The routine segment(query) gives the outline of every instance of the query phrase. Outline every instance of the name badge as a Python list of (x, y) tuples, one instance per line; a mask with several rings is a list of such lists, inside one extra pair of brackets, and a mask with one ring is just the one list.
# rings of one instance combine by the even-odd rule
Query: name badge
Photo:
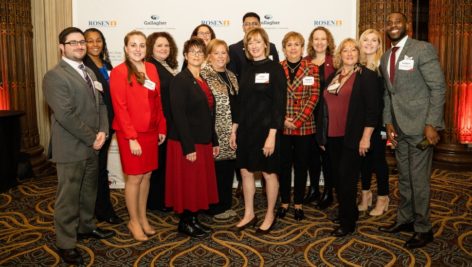
[(400, 61), (399, 64), (399, 70), (412, 70), (414, 66), (414, 61), (412, 57), (409, 57), (405, 55), (405, 56), (404, 60)]
[(303, 85), (305, 86), (309, 86), (314, 85), (314, 77), (312, 76), (305, 76), (303, 79)]
[(103, 92), (103, 88), (101, 83), (97, 81), (94, 81), (94, 88), (99, 91), (102, 92)]
[(255, 83), (258, 84), (264, 84), (269, 83), (270, 76), (269, 73), (257, 73), (255, 77)]
[(146, 79), (144, 82), (144, 85), (143, 86), (148, 89), (154, 91), (156, 86), (156, 83), (150, 80)]

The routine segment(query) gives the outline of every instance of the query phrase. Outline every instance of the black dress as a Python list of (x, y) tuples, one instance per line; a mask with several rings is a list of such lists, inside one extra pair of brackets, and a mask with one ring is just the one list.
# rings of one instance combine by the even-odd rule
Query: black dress
[[(280, 64), (269, 59), (265, 59), (260, 61), (251, 62), (243, 72), (240, 82), (240, 90), (236, 114), (234, 117), (234, 122), (239, 124), (237, 132), (237, 164), (239, 168), (244, 168), (251, 172), (262, 171), (269, 173), (278, 173), (280, 166), (280, 135), (283, 129), (286, 105), (286, 91), (287, 81), (282, 67)], [(277, 129), (275, 152), (269, 157), (265, 157), (262, 150), (270, 129)]]

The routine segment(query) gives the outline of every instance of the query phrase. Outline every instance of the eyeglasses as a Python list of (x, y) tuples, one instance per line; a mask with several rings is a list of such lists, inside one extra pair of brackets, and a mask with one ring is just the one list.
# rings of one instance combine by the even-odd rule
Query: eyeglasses
[(206, 36), (212, 35), (211, 34), (211, 32), (197, 32), (197, 35)]
[(259, 24), (261, 23), (255, 22), (247, 22), (242, 24), (247, 27), (252, 26), (256, 27), (261, 25)]
[(75, 47), (76, 46), (81, 45), (79, 46), (83, 46), (87, 43), (86, 42), (85, 40), (78, 41), (75, 40), (67, 42), (64, 43), (66, 46), (67, 44)]
[(199, 50), (190, 50), (189, 49), (188, 54), (191, 54), (195, 56), (200, 56), (204, 55), (204, 52)]

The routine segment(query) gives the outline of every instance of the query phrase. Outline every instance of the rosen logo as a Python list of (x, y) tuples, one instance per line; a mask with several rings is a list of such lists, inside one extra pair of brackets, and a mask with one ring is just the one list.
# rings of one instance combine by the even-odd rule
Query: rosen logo
[(342, 26), (343, 24), (343, 20), (314, 20), (314, 26)]
[(150, 20), (143, 21), (144, 25), (149, 26), (153, 25), (154, 26), (165, 26), (167, 25), (167, 21), (160, 20), (160, 16), (156, 15), (150, 15)]
[(201, 23), (204, 24), (211, 26), (218, 27), (226, 27), (230, 26), (230, 20), (202, 20)]
[(117, 25), (117, 21), (115, 20), (92, 20), (88, 21), (88, 26), (101, 27), (116, 27)]
[(269, 14), (265, 14), (267, 15), (264, 15), (264, 17), (266, 20), (270, 20), (274, 17), (273, 16)]

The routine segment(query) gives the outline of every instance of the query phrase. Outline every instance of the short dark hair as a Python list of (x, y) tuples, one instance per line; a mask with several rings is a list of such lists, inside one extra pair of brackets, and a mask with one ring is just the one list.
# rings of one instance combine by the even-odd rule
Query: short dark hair
[(408, 18), (407, 17), (403, 12), (398, 11), (394, 11), (390, 13), (387, 17), (391, 15), (392, 14), (400, 14), (403, 18), (405, 22), (408, 22)]
[(205, 58), (207, 54), (205, 42), (200, 38), (196, 37), (192, 37), (191, 39), (187, 40), (184, 44), (183, 53), (184, 55), (189, 52), (190, 48), (192, 47), (196, 47), (200, 49), (204, 54)]
[(251, 17), (257, 18), (257, 19), (260, 23), (260, 17), (257, 13), (253, 12), (247, 12), (243, 17), (242, 21), (244, 22), (246, 18)]
[(68, 35), (74, 33), (79, 33), (83, 35), (84, 35), (83, 31), (81, 29), (74, 27), (68, 27), (61, 31), (61, 33), (59, 35), (59, 42), (60, 44), (64, 44), (66, 41)]

